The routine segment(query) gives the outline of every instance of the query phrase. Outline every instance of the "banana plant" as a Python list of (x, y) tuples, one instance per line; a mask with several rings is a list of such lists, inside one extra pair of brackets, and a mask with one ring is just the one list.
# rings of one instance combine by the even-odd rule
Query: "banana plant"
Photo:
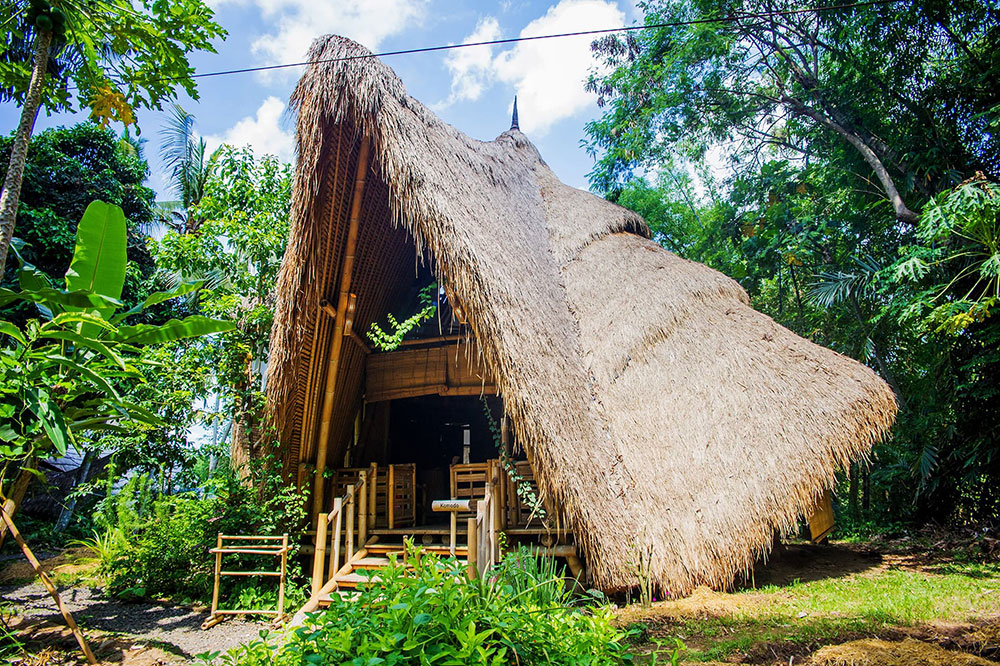
[(126, 271), (126, 223), (121, 208), (97, 200), (88, 206), (78, 227), (74, 254), (61, 286), (53, 285), (45, 275), (20, 259), (19, 290), (0, 289), (0, 308), (19, 300), (33, 303), (39, 315), (20, 327), (8, 321), (0, 321), (0, 499), (11, 509), (17, 506), (27, 485), (24, 475), (36, 475), (36, 460), (65, 455), (71, 446), (79, 448), (94, 432), (120, 430), (129, 420), (160, 426), (157, 415), (127, 399), (130, 387), (144, 380), (139, 367), (144, 363), (141, 347), (232, 330), (232, 323), (196, 315), (159, 324), (128, 324), (129, 318), (154, 305), (199, 289), (200, 283), (181, 283), (169, 291), (153, 293), (137, 306), (124, 311), (120, 300)]

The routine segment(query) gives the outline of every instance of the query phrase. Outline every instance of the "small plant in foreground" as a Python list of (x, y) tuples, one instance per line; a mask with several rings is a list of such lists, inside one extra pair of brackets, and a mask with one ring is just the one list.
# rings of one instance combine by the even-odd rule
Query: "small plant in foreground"
[(467, 580), (466, 565), (453, 558), (443, 559), (411, 546), (406, 554), (410, 569), (394, 561), (361, 588), (358, 597), (346, 601), (335, 597), (327, 610), (307, 615), (304, 625), (289, 631), (281, 641), (270, 643), (265, 637), (230, 651), (220, 659), (228, 666), (287, 666), (303, 664), (378, 664), (393, 665), (428, 664), (584, 664), (600, 666), (632, 663), (627, 640), (628, 632), (614, 627), (610, 609), (597, 606), (570, 607), (568, 595), (534, 594), (538, 589), (560, 587), (545, 580), (525, 586), (525, 566), (502, 564), (480, 579)]

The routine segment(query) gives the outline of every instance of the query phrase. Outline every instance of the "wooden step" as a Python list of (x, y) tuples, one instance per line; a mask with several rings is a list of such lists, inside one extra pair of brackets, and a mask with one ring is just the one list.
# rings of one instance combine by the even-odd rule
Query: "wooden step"
[[(405, 548), (404, 544), (383, 543), (376, 542), (367, 544), (365, 547), (369, 553), (386, 555), (392, 553), (401, 554), (405, 553)], [(446, 556), (450, 554), (450, 547), (446, 545), (431, 545), (429, 546), (421, 546), (422, 552), (430, 552), (439, 555)], [(468, 547), (456, 545), (455, 553), (457, 557), (465, 557), (468, 553)]]
[[(391, 560), (387, 557), (367, 556), (349, 562), (354, 569), (380, 569), (389, 566)], [(405, 567), (405, 563), (402, 563)]]
[(336, 577), (338, 588), (343, 589), (353, 589), (358, 587), (358, 585), (372, 581), (377, 581), (379, 576), (356, 573), (352, 572), (352, 573), (343, 574)]

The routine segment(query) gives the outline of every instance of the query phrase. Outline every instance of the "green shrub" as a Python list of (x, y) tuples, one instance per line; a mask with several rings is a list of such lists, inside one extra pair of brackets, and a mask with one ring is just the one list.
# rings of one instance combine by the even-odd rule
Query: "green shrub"
[[(534, 571), (525, 565), (524, 552), (514, 553), (518, 565), (506, 561), (482, 579), (468, 581), (464, 564), (452, 558), (442, 559), (410, 546), (407, 558), (413, 569), (394, 563), (361, 588), (359, 596), (352, 600), (334, 599), (329, 609), (309, 615), (303, 625), (292, 630), (278, 643), (268, 643), (266, 637), (230, 651), (221, 661), (231, 666), (283, 666), (315, 664), (403, 665), (432, 663), (441, 665), (478, 664), (566, 664), (595, 666), (631, 663), (625, 632), (613, 627), (609, 608), (567, 605), (569, 596), (535, 595), (536, 590), (558, 586), (550, 580), (524, 585)], [(211, 660), (219, 655), (202, 655), (203, 660)]]
[[(285, 486), (277, 474), (256, 473), (253, 485), (229, 471), (209, 480), (200, 490), (159, 497), (136, 520), (131, 509), (140, 504), (123, 495), (131, 488), (140, 494), (146, 486), (141, 483), (129, 484), (109, 503), (117, 510), (105, 513), (118, 515), (124, 525), (108, 526), (112, 529), (129, 529), (123, 546), (112, 561), (104, 567), (110, 592), (124, 596), (161, 597), (207, 601), (211, 592), (214, 557), (209, 550), (215, 546), (217, 533), (244, 535), (279, 535), (285, 532), (293, 534), (300, 530), (304, 517), (302, 495), (293, 488)], [(228, 555), (224, 567), (230, 570), (276, 570), (277, 558), (271, 555)], [(222, 599), (238, 598), (246, 586), (255, 584), (253, 580), (223, 579)], [(294, 546), (289, 558), (290, 577), (296, 577)]]

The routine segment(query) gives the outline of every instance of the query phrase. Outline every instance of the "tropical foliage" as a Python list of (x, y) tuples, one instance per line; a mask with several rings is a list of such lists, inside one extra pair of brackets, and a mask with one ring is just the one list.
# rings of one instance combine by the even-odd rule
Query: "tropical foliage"
[(119, 312), (126, 270), (126, 223), (122, 209), (97, 200), (89, 205), (77, 227), (75, 250), (62, 286), (52, 286), (47, 276), (23, 261), (19, 274), (20, 290), (0, 289), (0, 308), (16, 301), (31, 302), (39, 313), (20, 327), (5, 320), (0, 325), (5, 342), (0, 349), (0, 392), (4, 397), (0, 419), (0, 491), (7, 500), (9, 472), (31, 473), (38, 458), (65, 455), (71, 446), (80, 449), (98, 432), (120, 430), (123, 423), (134, 422), (156, 425), (162, 422), (155, 414), (130, 400), (127, 390), (144, 379), (138, 368), (147, 361), (141, 355), (141, 348), (229, 330), (233, 325), (196, 314), (160, 324), (128, 324), (128, 318), (151, 306), (194, 291), (199, 285), (185, 282), (170, 291), (153, 293), (135, 307)]
[(695, 0), (642, 2), (646, 24), (687, 23), (600, 39), (593, 47), (611, 69), (590, 81), (605, 114), (588, 126), (588, 145), (598, 159), (590, 181), (609, 197), (645, 215), (659, 243), (683, 256), (704, 262), (741, 281), (757, 307), (804, 336), (871, 364), (895, 390), (902, 406), (892, 440), (878, 448), (871, 467), (851, 469), (840, 497), (855, 520), (941, 519), (982, 520), (997, 516), (1000, 461), (995, 432), (1000, 353), (1000, 319), (994, 318), (997, 291), (997, 129), (1000, 125), (1000, 94), (993, 83), (1000, 74), (1000, 16), (995, 5), (973, 2), (888, 3), (806, 12), (789, 2)]
[[(561, 576), (553, 575), (550, 568), (538, 567), (531, 554), (515, 551), (487, 578), (468, 581), (463, 564), (454, 559), (443, 559), (411, 547), (406, 558), (413, 568), (394, 562), (361, 588), (358, 599), (342, 600), (336, 595), (329, 609), (308, 616), (303, 626), (293, 629), (285, 639), (269, 643), (265, 638), (233, 650), (221, 658), (222, 663), (242, 666), (285, 665), (309, 663), (408, 664), (585, 664), (593, 666), (631, 663), (627, 640), (629, 633), (615, 627), (608, 607), (576, 603)], [(201, 655), (206, 662), (218, 658), (216, 653)]]
[(9, 243), (13, 237), (27, 149), (39, 108), (71, 111), (76, 100), (102, 127), (115, 120), (127, 127), (135, 123), (135, 108), (161, 108), (162, 103), (176, 98), (178, 87), (197, 99), (188, 53), (201, 50), (214, 51), (212, 40), (227, 35), (213, 20), (213, 11), (201, 0), (100, 0), (10, 0), (0, 5), (0, 23), (5, 27), (7, 39), (0, 45), (0, 100), (21, 105), (21, 119), (15, 134), (0, 202), (0, 275), (4, 274)]

